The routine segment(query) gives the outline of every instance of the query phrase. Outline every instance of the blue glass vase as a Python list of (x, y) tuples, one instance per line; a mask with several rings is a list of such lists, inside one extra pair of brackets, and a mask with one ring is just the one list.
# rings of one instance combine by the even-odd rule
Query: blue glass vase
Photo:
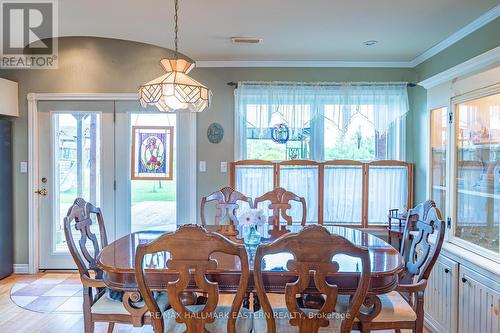
[(261, 235), (259, 231), (258, 232), (257, 227), (252, 225), (253, 226), (243, 226), (243, 236), (244, 242), (247, 247), (256, 247), (260, 244), (261, 240)]

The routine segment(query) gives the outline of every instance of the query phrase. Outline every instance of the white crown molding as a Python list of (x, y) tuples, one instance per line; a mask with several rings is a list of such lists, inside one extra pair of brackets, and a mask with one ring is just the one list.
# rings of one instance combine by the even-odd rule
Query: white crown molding
[(292, 60), (274, 61), (247, 60), (223, 61), (200, 60), (196, 62), (196, 66), (200, 68), (219, 68), (242, 67), (278, 67), (282, 68), (286, 67), (301, 68), (321, 67), (324, 68), (332, 67), (347, 68), (359, 67), (360, 68), (370, 68), (374, 67), (387, 68), (408, 68), (413, 67), (412, 63), (408, 61), (317, 61), (313, 60), (309, 61)]
[(497, 5), (479, 17), (434, 46), (429, 49), (411, 61), (413, 67), (418, 65), (444, 50), (450, 46), (464, 38), (494, 20), (500, 16), (500, 5)]
[(459, 77), (470, 74), (476, 71), (480, 70), (485, 69), (490, 66), (500, 63), (500, 46), (479, 55), (462, 63), (433, 76), (418, 83), (418, 84), (426, 89), (428, 89), (438, 85), (452, 80)]
[(410, 61), (339, 61), (331, 60), (317, 61), (313, 60), (309, 61), (293, 60), (274, 61), (270, 60), (197, 60), (195, 65), (200, 68), (219, 68), (270, 67), (281, 68), (285, 67), (304, 68), (318, 67), (327, 68), (331, 67), (344, 68), (413, 68), (437, 54), (477, 30), (494, 20), (500, 16), (500, 4), (496, 6), (479, 17), (412, 60)]

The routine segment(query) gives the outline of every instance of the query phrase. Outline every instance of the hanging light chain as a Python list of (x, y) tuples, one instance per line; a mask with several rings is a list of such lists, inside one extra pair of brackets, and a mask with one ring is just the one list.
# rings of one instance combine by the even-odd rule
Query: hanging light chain
[(175, 58), (178, 59), (178, 11), (179, 7), (178, 4), (178, 0), (175, 0), (175, 7), (174, 22), (175, 26), (174, 30), (175, 36), (174, 40), (175, 50)]

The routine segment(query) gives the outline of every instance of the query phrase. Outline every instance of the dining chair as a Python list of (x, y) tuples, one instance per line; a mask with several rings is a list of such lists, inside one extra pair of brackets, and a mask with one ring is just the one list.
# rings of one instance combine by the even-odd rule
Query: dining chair
[[(183, 332), (192, 333), (206, 332), (219, 333), (228, 332), (249, 333), (252, 328), (252, 316), (250, 311), (242, 307), (243, 297), (247, 290), (249, 275), (249, 269), (247, 253), (244, 245), (236, 243), (217, 233), (208, 232), (203, 226), (195, 225), (182, 225), (176, 232), (165, 234), (148, 244), (142, 244), (137, 247), (135, 259), (135, 271), (139, 289), (148, 307), (153, 314), (152, 321), (155, 333), (179, 333)], [(163, 313), (152, 295), (143, 267), (145, 257), (160, 252), (168, 253), (167, 269), (179, 273), (176, 281), (168, 283), (165, 288), (170, 296), (171, 309)], [(216, 252), (239, 258), (241, 269), (241, 275), (238, 285), (238, 289), (231, 306), (219, 306), (219, 292), (218, 283), (209, 280), (207, 272), (218, 268), (218, 262), (210, 256)], [(194, 289), (207, 295), (205, 304), (184, 306), (180, 297), (189, 286), (190, 291)]]
[(305, 199), (283, 188), (279, 187), (273, 190), (268, 192), (261, 196), (255, 199), (254, 203), (254, 207), (257, 207), (260, 202), (270, 201), (268, 208), (272, 210), (272, 214), (269, 218), (269, 224), (276, 226), (280, 226), (280, 215), (287, 223), (287, 225), (292, 225), (292, 217), (287, 214), (287, 210), (292, 208), (291, 207), (290, 201), (295, 201), (300, 203), (302, 207), (302, 212), (301, 225), (304, 226), (306, 222), (306, 216), (307, 212)]
[(225, 187), (215, 192), (214, 192), (208, 196), (202, 198), (201, 203), (200, 211), (201, 215), (201, 222), (204, 227), (207, 223), (206, 224), (205, 208), (207, 203), (211, 201), (217, 201), (216, 206), (215, 224), (219, 225), (222, 220), (227, 217), (230, 224), (237, 224), (238, 222), (236, 215), (236, 210), (240, 208), (239, 204), (237, 202), (239, 201), (248, 203), (250, 207), (253, 207), (252, 199), (239, 192), (235, 190), (230, 187)]
[[(254, 265), (254, 278), (257, 294), (261, 302), (262, 309), (254, 313), (254, 332), (283, 333), (294, 332), (305, 333), (328, 332), (350, 332), (354, 320), (365, 298), (369, 287), (371, 266), (368, 249), (354, 245), (347, 239), (339, 235), (331, 234), (325, 227), (318, 225), (311, 225), (303, 228), (299, 233), (287, 233), (271, 243), (261, 245), (257, 248)], [(292, 253), (293, 259), (287, 262), (287, 270), (296, 274), (297, 279), (285, 285), (285, 298), (286, 308), (272, 308), (264, 288), (262, 272), (263, 260), (265, 256), (279, 253)], [(339, 262), (335, 261), (335, 255), (345, 255), (358, 260), (361, 265), (358, 287), (350, 299), (348, 306), (341, 313), (336, 311), (337, 300), (339, 299), (338, 286), (327, 283), (327, 275), (339, 272)], [(324, 294), (324, 302), (319, 309), (307, 309), (297, 302), (297, 296), (309, 288), (312, 281), (319, 294)]]
[[(77, 198), (69, 209), (64, 221), (64, 233), (69, 250), (77, 266), (83, 286), (83, 303), (84, 329), (85, 333), (93, 333), (95, 322), (108, 322), (108, 332), (112, 332), (115, 323), (124, 323), (139, 326), (150, 323), (150, 315), (145, 304), (138, 293), (125, 292), (122, 298), (122, 302), (110, 299), (106, 294), (107, 289), (103, 279), (103, 271), (96, 265), (96, 259), (102, 249), (108, 244), (105, 226), (101, 210), (90, 203), (81, 198)], [(157, 301), (162, 309), (166, 309), (168, 305), (168, 298), (166, 294), (157, 294)], [(99, 239), (91, 228), (96, 222), (100, 235)], [(76, 246), (75, 233), (80, 236)]]
[(412, 220), (412, 224), (407, 222), (400, 251), (404, 260), (404, 269), (399, 278), (399, 284), (393, 292), (379, 296), (381, 305), (380, 313), (370, 322), (356, 322), (354, 326), (360, 328), (363, 333), (375, 330), (394, 329), (397, 333), (404, 329), (409, 329), (417, 333), (422, 333), (424, 325), (424, 294), (429, 276), (442, 248), (445, 232), (445, 225), (440, 212), (432, 200), (428, 200), (408, 211), (408, 221)]

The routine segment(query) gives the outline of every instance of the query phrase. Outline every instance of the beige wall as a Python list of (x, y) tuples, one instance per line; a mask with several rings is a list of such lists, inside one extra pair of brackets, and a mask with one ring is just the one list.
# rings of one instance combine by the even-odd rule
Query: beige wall
[[(15, 229), (15, 263), (23, 264), (28, 262), (27, 185), (27, 174), (19, 173), (19, 161), (27, 161), (27, 104), (26, 95), (31, 92), (42, 93), (56, 92), (89, 93), (128, 93), (135, 92), (138, 85), (160, 75), (162, 70), (158, 65), (158, 59), (169, 55), (171, 51), (145, 44), (118, 40), (80, 37), (76, 38), (61, 38), (59, 44), (59, 68), (55, 70), (0, 70), (0, 76), (19, 82), (20, 117), (14, 121), (14, 170), (15, 205), (14, 209)], [(204, 68), (194, 70), (193, 76), (210, 87), (214, 93), (213, 103), (210, 110), (197, 115), (198, 138), (197, 143), (197, 160), (207, 160), (207, 173), (198, 173), (198, 198), (228, 183), (229, 175), (220, 173), (220, 161), (231, 161), (233, 157), (233, 88), (225, 84), (230, 81), (257, 80), (328, 81), (415, 81), (416, 75), (412, 69), (368, 68)], [(206, 132), (208, 125), (215, 121), (223, 125), (225, 132), (223, 141), (216, 145), (208, 143)], [(414, 93), (412, 87), (409, 91), (411, 97)], [(411, 161), (411, 149), (408, 149)]]

